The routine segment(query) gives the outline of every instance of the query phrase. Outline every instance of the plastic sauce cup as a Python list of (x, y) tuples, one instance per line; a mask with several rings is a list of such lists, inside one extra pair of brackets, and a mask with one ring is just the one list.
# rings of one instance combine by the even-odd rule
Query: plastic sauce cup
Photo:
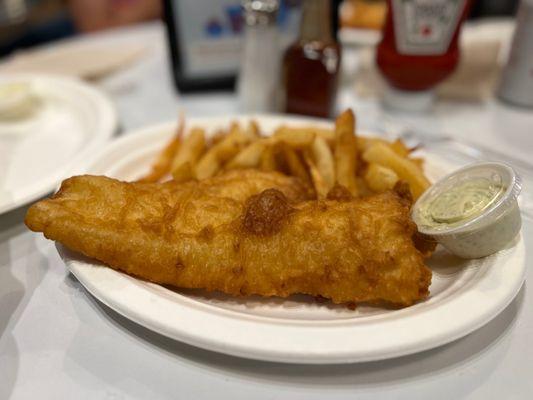
[[(484, 257), (501, 250), (517, 236), (521, 227), (521, 217), (517, 199), (521, 189), (520, 178), (511, 167), (501, 163), (491, 162), (471, 164), (444, 177), (427, 190), (415, 203), (412, 210), (412, 218), (417, 225), (419, 232), (430, 236), (445, 247), (452, 253), (460, 257), (469, 259)], [(462, 219), (447, 223), (428, 224), (423, 212), (424, 207), (428, 207), (438, 198), (452, 189), (474, 180), (485, 181), (501, 189), (497, 196), (484, 208)]]

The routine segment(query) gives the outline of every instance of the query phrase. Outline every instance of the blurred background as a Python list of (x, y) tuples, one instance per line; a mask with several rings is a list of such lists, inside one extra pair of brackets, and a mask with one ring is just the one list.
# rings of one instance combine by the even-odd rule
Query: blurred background
[[(110, 98), (117, 110), (120, 127), (126, 130), (174, 118), (179, 108), (189, 115), (229, 114), (243, 112), (276, 112), (331, 117), (347, 107), (362, 110), (358, 122), (362, 128), (380, 132), (390, 131), (389, 121), (469, 136), (481, 142), (491, 135), (506, 146), (519, 143), (505, 139), (510, 120), (520, 131), (528, 125), (533, 101), (529, 54), (532, 43), (533, 6), (531, 0), (171, 0), (0, 0), (0, 77), (15, 73), (50, 73), (79, 78), (92, 84)], [(407, 48), (400, 48), (401, 40), (411, 41)], [(410, 35), (402, 38), (402, 29)]]
[[(2, 0), (0, 4), (0, 56), (5, 56), (17, 50), (30, 47), (70, 36), (140, 23), (162, 17), (163, 7), (159, 0)], [(380, 29), (386, 13), (386, 2), (382, 0), (343, 0), (340, 18), (343, 27), (376, 30)], [(474, 19), (483, 17), (512, 15), (516, 12), (518, 0), (479, 0), (474, 2), (469, 18)], [(211, 21), (211, 31), (217, 33), (217, 21)], [(236, 0), (234, 5), (239, 8), (240, 2)]]
[(0, 7), (0, 55), (4, 56), (18, 49), (26, 48), (75, 35), (139, 23), (161, 17), (162, 9), (161, 3), (156, 0), (2, 0)]

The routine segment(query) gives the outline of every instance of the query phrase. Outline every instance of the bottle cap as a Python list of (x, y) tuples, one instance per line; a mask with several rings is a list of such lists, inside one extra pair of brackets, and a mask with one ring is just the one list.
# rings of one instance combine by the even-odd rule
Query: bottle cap
[(422, 112), (427, 111), (432, 107), (435, 95), (433, 90), (421, 91), (410, 91), (400, 90), (387, 85), (383, 99), (383, 105), (387, 108), (393, 110), (412, 112)]

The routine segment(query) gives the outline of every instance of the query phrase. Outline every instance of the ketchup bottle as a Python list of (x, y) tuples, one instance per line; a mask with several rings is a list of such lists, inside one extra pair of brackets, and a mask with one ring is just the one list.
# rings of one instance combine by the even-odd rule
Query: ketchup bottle
[(384, 97), (385, 107), (409, 111), (424, 111), (432, 105), (434, 94), (433, 88), (451, 74), (456, 67), (459, 59), (458, 37), (461, 25), (467, 14), (470, 5), (469, 0), (387, 0), (388, 10), (382, 39), (377, 49), (377, 64), (389, 85)]

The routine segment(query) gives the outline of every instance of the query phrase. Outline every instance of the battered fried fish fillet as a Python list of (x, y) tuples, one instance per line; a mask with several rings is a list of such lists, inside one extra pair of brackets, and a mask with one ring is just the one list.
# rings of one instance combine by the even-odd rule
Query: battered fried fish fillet
[(409, 204), (392, 191), (364, 199), (302, 201), (307, 191), (290, 178), (267, 173), (239, 171), (206, 181), (181, 185), (171, 183), (157, 184), (127, 183), (104, 177), (90, 176), (74, 177), (64, 181), (59, 192), (50, 199), (38, 202), (29, 209), (25, 222), (31, 230), (41, 232), (48, 238), (124, 272), (153, 282), (185, 288), (200, 288), (239, 296), (251, 294), (286, 297), (292, 294), (301, 293), (325, 297), (336, 303), (354, 302), (389, 303), (406, 306), (426, 297), (432, 274), (424, 264), (422, 254), (415, 248), (412, 238), (417, 229), (409, 216)]

